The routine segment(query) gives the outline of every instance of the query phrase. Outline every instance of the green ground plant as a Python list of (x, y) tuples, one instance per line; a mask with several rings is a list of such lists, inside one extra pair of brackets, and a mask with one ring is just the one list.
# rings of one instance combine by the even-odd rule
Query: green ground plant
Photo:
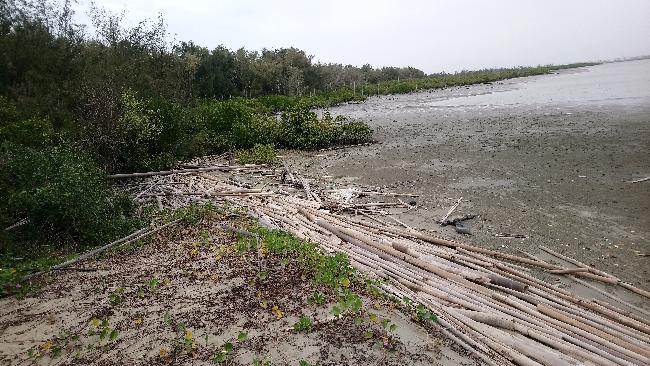
[(278, 161), (277, 153), (273, 145), (269, 144), (255, 144), (251, 149), (245, 150), (238, 150), (235, 155), (240, 164), (257, 164), (272, 165)]

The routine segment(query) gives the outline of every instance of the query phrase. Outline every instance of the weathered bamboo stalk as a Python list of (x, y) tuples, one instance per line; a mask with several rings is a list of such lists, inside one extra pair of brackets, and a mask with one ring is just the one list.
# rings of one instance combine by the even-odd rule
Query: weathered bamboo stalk
[(260, 166), (238, 166), (225, 165), (221, 166), (217, 166), (207, 167), (188, 169), (180, 169), (164, 171), (149, 172), (131, 173), (125, 173), (109, 175), (106, 177), (109, 179), (122, 179), (137, 178), (157, 176), (161, 176), (177, 174), (192, 173), (208, 172), (213, 171), (227, 171), (247, 169), (254, 169), (262, 167)]
[(138, 230), (131, 234), (125, 237), (85, 253), (75, 258), (53, 266), (48, 270), (35, 273), (24, 276), (19, 282), (24, 282), (32, 278), (43, 274), (53, 270), (59, 270), (84, 260), (118, 245), (125, 245), (143, 238), (157, 232), (170, 226), (175, 225), (182, 220), (179, 219), (163, 225), (157, 228), (148, 230), (145, 228)]

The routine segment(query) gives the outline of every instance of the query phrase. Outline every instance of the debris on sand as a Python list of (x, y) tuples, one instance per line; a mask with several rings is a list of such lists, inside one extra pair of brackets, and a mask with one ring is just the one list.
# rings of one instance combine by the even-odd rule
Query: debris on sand
[[(408, 298), (425, 306), (438, 316), (442, 332), (488, 364), (498, 365), (547, 363), (555, 365), (588, 363), (625, 365), (650, 363), (650, 354), (646, 346), (650, 341), (650, 322), (620, 307), (623, 303), (604, 305), (546, 282), (536, 270), (555, 271), (552, 275), (569, 279), (596, 281), (629, 290), (642, 297), (650, 298), (650, 293), (588, 266), (579, 265), (577, 270), (535, 258), (518, 256), (423, 234), (418, 231), (346, 216), (342, 212), (351, 212), (366, 217), (386, 214), (382, 209), (388, 207), (409, 207), (407, 203), (378, 201), (354, 203), (319, 187), (317, 180), (299, 176), (300, 188), (279, 182), (283, 171), (260, 167), (234, 167), (220, 171), (216, 169), (198, 176), (191, 172), (149, 178), (149, 185), (130, 186), (134, 195), (146, 198), (139, 190), (149, 190), (161, 196), (166, 207), (181, 207), (194, 202), (225, 202), (246, 210), (252, 215), (292, 233), (302, 239), (318, 244), (325, 252), (341, 252), (347, 254), (353, 266), (366, 273), (373, 273), (386, 280), (382, 288), (400, 298)], [(227, 176), (235, 172), (248, 175), (251, 180), (266, 179), (261, 190), (242, 190), (228, 183)], [(460, 203), (460, 198), (440, 222), (445, 222)], [(195, 166), (210, 166), (196, 161)]]

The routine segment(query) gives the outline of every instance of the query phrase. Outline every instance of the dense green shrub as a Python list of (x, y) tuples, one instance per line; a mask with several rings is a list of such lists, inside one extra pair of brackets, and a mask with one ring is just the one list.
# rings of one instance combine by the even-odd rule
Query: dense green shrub
[(32, 148), (5, 143), (2, 147), (0, 158), (0, 196), (5, 197), (0, 205), (2, 225), (7, 225), (25, 218), (29, 219), (29, 223), (12, 232), (30, 241), (52, 241), (55, 245), (70, 242), (85, 244), (95, 244), (112, 238), (129, 230), (133, 224), (129, 218), (134, 206), (131, 200), (123, 194), (114, 193), (107, 184), (104, 172), (100, 169), (86, 156), (69, 147), (44, 147)]
[(252, 149), (244, 150), (238, 150), (236, 153), (236, 157), (240, 164), (264, 164), (271, 165), (277, 161), (277, 154), (273, 145), (271, 144), (255, 144)]
[(158, 98), (140, 98), (136, 92), (128, 89), (122, 93), (116, 121), (108, 126), (97, 124), (89, 124), (77, 131), (77, 139), (86, 151), (107, 170), (113, 172), (120, 172), (150, 170), (158, 170), (172, 166), (178, 161), (191, 156), (191, 147), (192, 141), (188, 136), (193, 132), (187, 117), (185, 109), (176, 103)]
[(368, 125), (361, 121), (354, 121), (342, 116), (333, 119), (329, 113), (325, 112), (322, 118), (318, 119), (316, 113), (310, 110), (308, 106), (300, 104), (295, 107), (283, 113), (281, 120), (278, 142), (281, 147), (296, 149), (303, 149), (310, 150), (340, 145), (353, 144), (371, 141), (372, 135), (372, 131)]
[(55, 131), (49, 120), (37, 117), (35, 117), (25, 120), (0, 124), (0, 141), (10, 141), (14, 143), (26, 146), (42, 146), (54, 143), (57, 138)]

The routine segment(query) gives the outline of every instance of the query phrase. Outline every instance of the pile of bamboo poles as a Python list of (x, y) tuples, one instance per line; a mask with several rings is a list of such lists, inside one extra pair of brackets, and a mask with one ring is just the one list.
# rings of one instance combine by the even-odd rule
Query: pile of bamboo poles
[[(488, 365), (650, 365), (650, 323), (647, 311), (594, 286), (590, 282), (622, 287), (647, 300), (650, 293), (626, 283), (617, 278), (546, 248), (541, 248), (546, 252), (573, 265), (569, 268), (550, 263), (529, 255), (518, 256), (430, 236), (403, 225), (394, 226), (378, 219), (372, 222), (340, 214), (351, 211), (370, 217), (384, 207), (409, 207), (403, 202), (376, 202), (357, 204), (329, 201), (332, 190), (321, 190), (294, 172), (283, 172), (283, 181), (289, 175), (289, 184), (278, 183), (281, 172), (267, 172), (264, 176), (276, 182), (266, 183), (264, 188), (253, 189), (232, 179), (232, 171), (256, 180), (263, 169), (240, 167), (236, 169), (185, 171), (162, 175), (148, 173), (146, 184), (131, 184), (133, 195), (142, 200), (155, 199), (160, 207), (177, 207), (198, 201), (226, 202), (246, 209), (264, 224), (286, 230), (303, 239), (319, 244), (326, 252), (346, 252), (355, 268), (385, 279), (382, 288), (400, 298), (407, 297), (426, 306), (437, 315), (442, 332)], [(554, 286), (536, 277), (540, 271), (567, 277), (607, 297), (608, 301), (581, 297), (565, 289)], [(372, 192), (366, 196), (380, 196), (396, 198), (399, 194)]]

